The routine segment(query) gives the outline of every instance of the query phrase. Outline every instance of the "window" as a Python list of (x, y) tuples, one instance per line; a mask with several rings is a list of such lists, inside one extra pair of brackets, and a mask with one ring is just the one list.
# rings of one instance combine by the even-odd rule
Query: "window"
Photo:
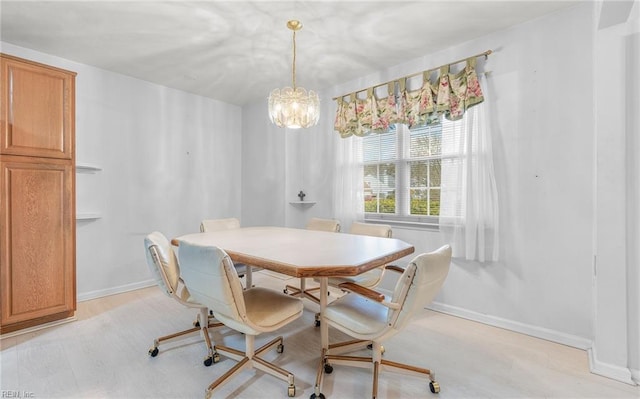
[(380, 219), (391, 221), (426, 224), (437, 224), (440, 210), (442, 147), (443, 132), (452, 131), (453, 123), (441, 117), (440, 123), (410, 129), (404, 124), (393, 125), (389, 132), (369, 135), (363, 138), (363, 163), (364, 205), (366, 219)]

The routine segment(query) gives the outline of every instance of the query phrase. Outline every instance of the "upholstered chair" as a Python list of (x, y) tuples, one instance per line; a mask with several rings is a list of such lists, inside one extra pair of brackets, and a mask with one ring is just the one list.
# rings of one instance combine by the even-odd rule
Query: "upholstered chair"
[(214, 246), (199, 245), (181, 241), (178, 253), (184, 281), (194, 298), (208, 307), (219, 321), (245, 335), (245, 352), (220, 345), (214, 347), (214, 362), (218, 362), (221, 354), (238, 361), (236, 365), (209, 385), (205, 396), (210, 397), (214, 392), (235, 375), (246, 369), (255, 368), (288, 382), (287, 392), (290, 397), (295, 396), (294, 375), (261, 357), (268, 349), (274, 348), (281, 354), (284, 348), (282, 335), (255, 350), (255, 340), (257, 335), (275, 331), (300, 317), (303, 312), (303, 305), (301, 300), (271, 289), (260, 287), (251, 287), (243, 290), (237, 271), (228, 255), (221, 249)]
[(189, 334), (201, 331), (207, 347), (207, 355), (204, 362), (207, 367), (213, 363), (213, 349), (208, 332), (208, 328), (220, 327), (224, 324), (215, 321), (209, 314), (207, 307), (193, 300), (188, 290), (185, 286), (180, 276), (180, 270), (176, 256), (168, 239), (161, 233), (156, 231), (146, 236), (144, 240), (147, 264), (157, 284), (165, 294), (184, 306), (198, 310), (198, 314), (192, 328), (157, 338), (148, 352), (151, 357), (158, 356), (160, 343)]
[[(228, 230), (240, 228), (240, 221), (236, 218), (225, 218), (223, 219), (206, 219), (201, 222), (200, 227), (200, 232)], [(252, 272), (260, 269), (243, 264), (245, 263), (234, 262), (234, 265), (240, 277), (245, 277), (245, 285), (247, 288), (253, 286), (252, 277)]]
[[(311, 395), (311, 399), (323, 397), (320, 391), (324, 374), (332, 374), (334, 365), (365, 367), (372, 369), (373, 379), (372, 397), (377, 398), (378, 376), (381, 371), (390, 371), (428, 378), (431, 392), (436, 393), (441, 390), (432, 370), (382, 359), (381, 347), (383, 342), (391, 338), (406, 327), (417, 312), (421, 312), (434, 298), (441, 288), (447, 276), (451, 261), (451, 249), (448, 244), (434, 251), (419, 255), (413, 259), (405, 269), (394, 267), (390, 270), (402, 271), (391, 297), (351, 282), (340, 283), (340, 288), (350, 292), (329, 304), (326, 309), (323, 320), (330, 326), (356, 339), (355, 341), (331, 344), (323, 356), (319, 367), (315, 393)], [(360, 347), (358, 340), (373, 343), (371, 356), (346, 356), (341, 354)], [(422, 345), (419, 341), (411, 345)]]

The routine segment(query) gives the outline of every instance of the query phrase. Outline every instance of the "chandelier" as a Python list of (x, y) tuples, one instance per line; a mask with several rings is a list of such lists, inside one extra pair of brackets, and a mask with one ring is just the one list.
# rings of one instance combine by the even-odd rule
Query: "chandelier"
[(276, 88), (270, 93), (268, 103), (269, 111), (269, 115), (272, 122), (279, 127), (284, 127), (294, 129), (311, 127), (317, 124), (319, 117), (319, 98), (316, 92), (296, 86), (296, 41), (295, 43), (296, 32), (302, 28), (302, 22), (295, 20), (291, 20), (287, 22), (287, 27), (293, 31), (293, 48), (292, 87), (287, 87), (280, 89)]

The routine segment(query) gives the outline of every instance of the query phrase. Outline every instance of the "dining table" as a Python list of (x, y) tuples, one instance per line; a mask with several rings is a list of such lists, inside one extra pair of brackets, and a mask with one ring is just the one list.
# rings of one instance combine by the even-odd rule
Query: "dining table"
[[(178, 246), (183, 242), (201, 245), (212, 245), (224, 250), (234, 262), (238, 262), (258, 267), (297, 278), (317, 278), (320, 284), (320, 321), (322, 356), (329, 350), (329, 335), (328, 324), (322, 321), (327, 304), (329, 277), (355, 276), (378, 267), (383, 266), (415, 252), (415, 247), (399, 239), (283, 227), (263, 226), (187, 234), (172, 239), (172, 244)], [(321, 389), (316, 382), (315, 390), (318, 395)]]

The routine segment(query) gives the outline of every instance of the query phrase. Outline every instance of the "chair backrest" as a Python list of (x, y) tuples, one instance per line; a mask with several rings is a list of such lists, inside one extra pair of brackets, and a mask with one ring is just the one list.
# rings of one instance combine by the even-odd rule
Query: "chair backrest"
[(336, 220), (330, 219), (315, 218), (311, 218), (307, 224), (306, 228), (309, 230), (325, 231), (332, 232), (340, 232), (340, 222)]
[(216, 231), (234, 229), (240, 228), (240, 223), (238, 219), (234, 218), (227, 218), (223, 219), (206, 219), (201, 222), (200, 227), (200, 232), (212, 231)]
[(218, 320), (235, 330), (250, 334), (256, 333), (247, 326), (247, 318), (242, 285), (232, 261), (224, 250), (210, 245), (199, 245), (182, 241), (177, 255), (181, 264), (182, 278), (192, 297), (199, 303), (209, 308)]
[(180, 277), (180, 270), (176, 256), (168, 239), (162, 233), (155, 231), (145, 237), (144, 241), (147, 264), (156, 282), (169, 297), (177, 290)]
[(353, 222), (350, 227), (349, 233), (352, 234), (380, 237), (391, 238), (392, 236), (392, 229), (390, 225), (376, 224), (365, 223), (357, 222)]
[(450, 267), (451, 259), (451, 246), (445, 245), (440, 248), (432, 252), (419, 255), (411, 261), (398, 281), (392, 296), (392, 302), (400, 303), (403, 306), (398, 310), (390, 311), (388, 315), (388, 324), (392, 326), (395, 330), (401, 330), (415, 312), (420, 310), (427, 306), (434, 298), (440, 290), (447, 276)]

